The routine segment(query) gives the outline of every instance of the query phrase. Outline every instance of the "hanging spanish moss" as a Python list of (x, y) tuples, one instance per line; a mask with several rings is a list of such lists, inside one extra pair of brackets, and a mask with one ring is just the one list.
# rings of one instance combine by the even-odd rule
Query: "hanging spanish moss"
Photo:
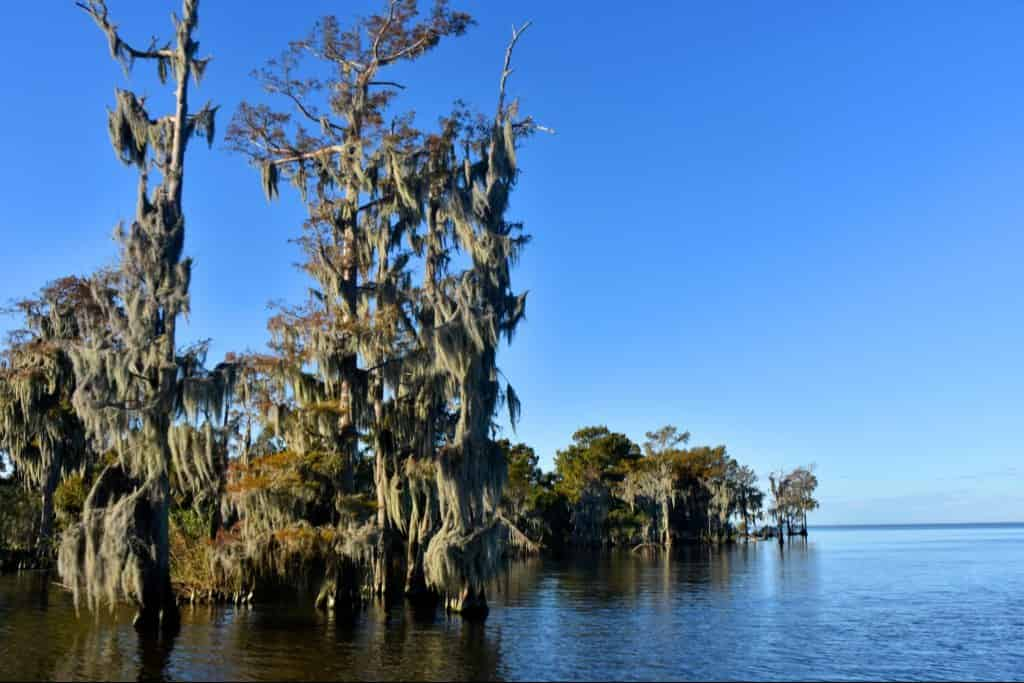
[[(189, 77), (200, 78), (206, 63), (195, 55), (198, 45), (192, 37), (198, 23), (198, 0), (184, 0), (180, 17), (174, 15), (175, 41), (139, 51), (124, 41), (109, 18), (104, 0), (78, 3), (108, 38), (112, 56), (128, 69), (138, 60), (155, 62), (161, 80), (172, 80), (176, 104), (173, 114), (153, 119), (141, 98), (127, 91), (117, 90), (116, 105), (108, 117), (112, 145), (122, 161), (139, 169), (136, 217), (127, 229), (119, 227), (114, 235), (120, 245), (120, 263), (112, 276), (90, 283), (91, 306), (99, 314), (80, 321), (80, 338), (69, 349), (77, 384), (72, 405), (99, 449), (115, 453), (119, 464), (108, 468), (98, 479), (87, 500), (81, 524), (67, 531), (60, 550), (59, 566), (63, 580), (91, 606), (121, 598), (138, 606), (137, 624), (140, 628), (173, 627), (178, 619), (170, 582), (168, 513), (173, 486), (195, 492), (216, 490), (210, 483), (216, 479), (219, 446), (211, 426), (226, 410), (225, 401), (232, 384), (230, 369), (222, 367), (210, 374), (201, 369), (205, 346), (177, 351), (176, 328), (179, 316), (188, 312), (191, 261), (182, 257), (185, 234), (182, 195), (186, 147), (195, 134), (213, 142), (215, 108), (208, 106), (191, 114), (188, 99)], [(160, 182), (150, 189), (150, 172), (158, 173)], [(188, 424), (200, 419), (207, 425), (198, 429)]]
[[(515, 103), (505, 109), (503, 77), (499, 113), (476, 161), (465, 157), (463, 166), (468, 172), (453, 174), (447, 200), (442, 206), (454, 228), (456, 242), (471, 258), (473, 267), (436, 290), (435, 322), (430, 343), (436, 370), (446, 378), (449, 392), (459, 408), (452, 441), (439, 451), (437, 478), (442, 527), (431, 540), (426, 553), (426, 577), (429, 586), (445, 596), (445, 604), (454, 611), (486, 611), (485, 585), (497, 572), (505, 538), (498, 514), (507, 472), (504, 454), (491, 437), (493, 421), (502, 397), (507, 405), (513, 425), (520, 409), (513, 389), (502, 390), (496, 359), (502, 337), (510, 340), (525, 311), (525, 296), (516, 296), (511, 290), (510, 269), (528, 238), (517, 234), (521, 226), (508, 222), (505, 216), (516, 175), (513, 121), (518, 109)], [(504, 72), (509, 73), (510, 47)]]
[(519, 558), (539, 554), (552, 536), (553, 530), (540, 507), (544, 490), (545, 476), (539, 466), (539, 459), (534, 449), (522, 443), (514, 445), (506, 438), (497, 442), (507, 465), (507, 477), (499, 514), (501, 523), (507, 533), (504, 553), (511, 558)]
[(165, 492), (159, 488), (157, 480), (142, 481), (129, 475), (121, 465), (110, 465), (102, 471), (87, 498), (81, 522), (68, 529), (63, 536), (58, 565), (59, 572), (73, 593), (76, 609), (84, 599), (89, 608), (98, 609), (104, 601), (112, 608), (122, 598), (140, 606), (158, 604), (160, 585), (153, 577), (159, 572), (152, 548), (159, 540), (159, 511), (167, 504)]
[(13, 312), (20, 314), (24, 327), (10, 336), (7, 348), (0, 359), (0, 451), (8, 454), (17, 468), (21, 484), (31, 491), (41, 493), (41, 509), (35, 551), (40, 561), (48, 562), (53, 549), (51, 544), (54, 525), (54, 494), (60, 481), (70, 474), (88, 469), (96, 457), (87, 442), (84, 426), (70, 404), (76, 384), (72, 365), (65, 346), (79, 337), (78, 315), (87, 316), (94, 312), (85, 305), (89, 294), (88, 283), (80, 278), (67, 277), (46, 285), (37, 298), (18, 301)]
[[(352, 492), (356, 471), (338, 456), (337, 411), (318, 394), (323, 386), (313, 378), (302, 379), (281, 374), (289, 366), (270, 356), (250, 356), (237, 359), (240, 372), (233, 429), (234, 453), (227, 475), (221, 513), (228, 523), (217, 539), (214, 561), (221, 581), (247, 591), (260, 584), (288, 582), (291, 586), (317, 584), (317, 603), (324, 606), (354, 604), (373, 578), (366, 574), (377, 539), (372, 507), (367, 496)], [(293, 391), (297, 386), (301, 399)], [(364, 477), (364, 468), (357, 468)]]
[(689, 432), (679, 433), (676, 427), (668, 426), (647, 434), (648, 441), (644, 444), (645, 458), (639, 461), (625, 476), (619, 488), (619, 495), (631, 509), (641, 511), (644, 524), (641, 543), (661, 546), (667, 548), (673, 544), (673, 515), (678, 498), (687, 495), (680, 488), (679, 447), (689, 441)]

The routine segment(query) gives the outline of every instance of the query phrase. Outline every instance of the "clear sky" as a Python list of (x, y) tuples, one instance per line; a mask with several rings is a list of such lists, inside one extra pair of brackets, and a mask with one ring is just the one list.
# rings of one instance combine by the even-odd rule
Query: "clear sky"
[[(516, 274), (516, 286), (531, 291), (526, 324), (500, 361), (525, 404), (518, 437), (536, 447), (545, 466), (578, 426), (603, 423), (634, 438), (668, 422), (690, 429), (696, 442), (722, 443), (765, 477), (772, 468), (815, 462), (821, 479), (819, 523), (1024, 520), (1024, 361), (1024, 233), (1019, 229), (1024, 213), (1024, 4), (1017, 2), (628, 2), (452, 0), (477, 18), (478, 26), (399, 74), (411, 87), (402, 101), (429, 123), (458, 96), (490, 112), (511, 24), (531, 18), (535, 23), (519, 44), (511, 87), (525, 110), (559, 133), (530, 141), (513, 210), (535, 237)], [(27, 294), (58, 275), (87, 272), (114, 259), (111, 227), (133, 213), (135, 174), (117, 162), (107, 139), (105, 109), (124, 80), (98, 31), (70, 0), (5, 5), (0, 121), (4, 161), (0, 168), (0, 302)], [(264, 201), (256, 172), (217, 143), (212, 151), (193, 145), (186, 184), (187, 252), (196, 259), (189, 336), (215, 339), (214, 352), (263, 348), (268, 300), (299, 301), (308, 283), (292, 267), (303, 210), (288, 188), (274, 206)], [(215, 58), (193, 100), (221, 104), (220, 131), (241, 99), (262, 100), (248, 73), (329, 12), (346, 18), (380, 6), (367, 0), (202, 0), (199, 40)], [(113, 17), (137, 44), (168, 33), (173, 1), (108, 0)], [(142, 63), (129, 84), (165, 107), (171, 100)]]

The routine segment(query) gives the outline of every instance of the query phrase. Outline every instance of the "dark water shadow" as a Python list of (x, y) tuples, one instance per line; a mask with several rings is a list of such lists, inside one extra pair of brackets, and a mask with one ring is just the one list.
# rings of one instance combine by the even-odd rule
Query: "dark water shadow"
[(172, 681), (168, 671), (174, 649), (180, 633), (180, 628), (159, 635), (143, 634), (138, 634), (139, 654), (139, 670), (136, 680), (141, 681)]

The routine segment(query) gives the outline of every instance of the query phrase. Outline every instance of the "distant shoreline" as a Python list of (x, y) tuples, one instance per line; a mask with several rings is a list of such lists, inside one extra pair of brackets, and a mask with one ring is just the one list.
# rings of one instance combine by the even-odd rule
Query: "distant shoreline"
[(807, 524), (808, 531), (813, 531), (817, 529), (860, 529), (883, 528), (962, 528), (966, 527), (985, 528), (996, 528), (1003, 527), (1024, 526), (1024, 521), (1015, 522), (928, 522), (906, 523), (870, 524)]

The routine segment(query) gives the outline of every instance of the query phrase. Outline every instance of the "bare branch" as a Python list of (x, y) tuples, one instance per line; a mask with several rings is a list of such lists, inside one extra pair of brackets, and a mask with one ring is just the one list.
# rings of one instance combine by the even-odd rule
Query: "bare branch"
[(528, 21), (518, 29), (513, 25), (512, 37), (506, 51), (502, 75), (500, 81), (499, 96), (497, 116), (498, 120), (502, 118), (504, 110), (504, 105), (507, 79), (514, 71), (511, 67), (511, 60), (513, 51), (516, 44), (521, 35), (530, 27), (533, 21)]
[(331, 145), (306, 152), (300, 152), (292, 150), (274, 149), (269, 149), (268, 152), (273, 155), (285, 155), (275, 159), (270, 159), (266, 162), (277, 166), (313, 159), (319, 156), (327, 154), (343, 154), (347, 145), (338, 144), (340, 145)]
[(107, 8), (103, 0), (88, 0), (88, 2), (75, 2), (76, 5), (92, 17), (94, 21), (107, 37), (110, 45), (111, 56), (121, 62), (126, 69), (130, 66), (131, 61), (136, 59), (167, 60), (173, 59), (175, 55), (168, 45), (159, 49), (150, 48), (146, 50), (139, 50), (124, 41), (117, 31), (117, 25), (109, 21)]
[(389, 3), (388, 16), (374, 38), (371, 50), (372, 59), (375, 64), (379, 64), (381, 61), (379, 57), (379, 49), (380, 43), (393, 22), (395, 9), (397, 3), (396, 0), (391, 0)]
[(379, 65), (383, 66), (390, 64), (411, 54), (414, 54), (426, 45), (428, 45), (433, 36), (428, 35), (398, 51), (388, 56), (378, 60)]
[(292, 100), (296, 107), (306, 118), (315, 123), (322, 126), (325, 124), (332, 130), (339, 132), (344, 132), (345, 128), (328, 120), (325, 116), (321, 118), (317, 118), (302, 102), (295, 94), (289, 91), (281, 90), (276, 91)]

